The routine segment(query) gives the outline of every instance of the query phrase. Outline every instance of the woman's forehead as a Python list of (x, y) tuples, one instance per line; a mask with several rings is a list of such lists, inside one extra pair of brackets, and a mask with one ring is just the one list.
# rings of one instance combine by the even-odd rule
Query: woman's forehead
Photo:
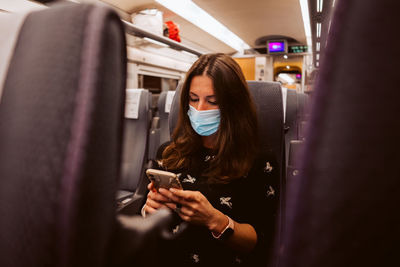
[(214, 90), (213, 81), (207, 76), (204, 75), (200, 76), (194, 76), (191, 82), (189, 92), (195, 94), (199, 96), (206, 96), (215, 95)]

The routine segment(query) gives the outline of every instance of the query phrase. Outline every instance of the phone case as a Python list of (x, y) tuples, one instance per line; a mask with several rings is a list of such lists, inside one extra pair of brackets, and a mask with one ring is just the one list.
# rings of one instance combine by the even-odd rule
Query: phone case
[(157, 190), (160, 188), (164, 188), (168, 189), (172, 187), (173, 188), (182, 189), (182, 187), (177, 175), (171, 172), (164, 171), (152, 169), (147, 169), (146, 174), (149, 179), (149, 180), (153, 182), (154, 186)]

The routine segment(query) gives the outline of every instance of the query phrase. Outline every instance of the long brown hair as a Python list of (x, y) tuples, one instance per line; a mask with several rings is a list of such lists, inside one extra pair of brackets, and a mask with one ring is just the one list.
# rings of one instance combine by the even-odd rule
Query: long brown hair
[(230, 56), (220, 53), (202, 55), (192, 66), (188, 72), (182, 88), (180, 99), (180, 108), (178, 122), (172, 136), (172, 142), (164, 149), (162, 162), (164, 167), (169, 170), (175, 170), (188, 169), (192, 165), (194, 157), (202, 145), (201, 137), (194, 131), (190, 123), (187, 113), (189, 106), (189, 94), (191, 82), (194, 76), (206, 75), (212, 80), (216, 98), (220, 111), (221, 119), (219, 128), (217, 134), (217, 141), (216, 154), (214, 158), (210, 163), (210, 168), (202, 174), (207, 177), (209, 182), (218, 183), (227, 183), (233, 179), (239, 178), (245, 176), (248, 172), (252, 165), (257, 152), (258, 135), (256, 109), (249, 92), (248, 87), (240, 67)]

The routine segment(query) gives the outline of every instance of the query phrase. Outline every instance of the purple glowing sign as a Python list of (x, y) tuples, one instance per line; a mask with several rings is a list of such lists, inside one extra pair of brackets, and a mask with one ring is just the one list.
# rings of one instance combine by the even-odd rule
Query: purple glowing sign
[(268, 44), (268, 48), (270, 53), (277, 52), (285, 52), (285, 43), (283, 42), (269, 42)]
[(296, 74), (296, 79), (301, 79), (301, 74)]

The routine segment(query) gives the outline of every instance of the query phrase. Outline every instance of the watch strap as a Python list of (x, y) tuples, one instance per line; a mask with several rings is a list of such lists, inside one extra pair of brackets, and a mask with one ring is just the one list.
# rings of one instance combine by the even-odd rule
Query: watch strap
[(226, 216), (228, 219), (228, 225), (223, 229), (219, 235), (215, 235), (212, 231), (212, 236), (216, 239), (221, 239), (221, 240), (226, 238), (233, 234), (234, 228), (234, 223), (232, 219), (228, 216), (226, 214)]

